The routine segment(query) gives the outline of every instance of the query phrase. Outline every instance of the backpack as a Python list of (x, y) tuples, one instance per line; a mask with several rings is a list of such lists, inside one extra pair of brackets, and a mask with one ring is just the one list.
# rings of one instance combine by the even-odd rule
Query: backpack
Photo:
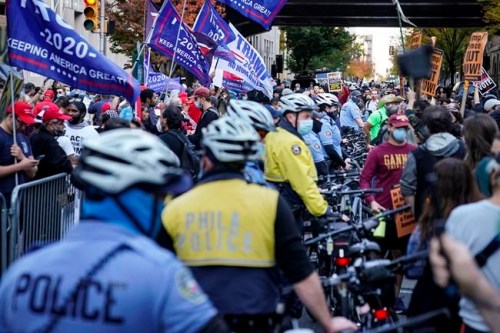
[(191, 144), (188, 140), (183, 138), (175, 132), (171, 131), (172, 134), (177, 137), (177, 139), (181, 141), (184, 145), (180, 158), (180, 164), (183, 169), (189, 172), (194, 179), (196, 179), (199, 173), (200, 169), (200, 159), (195, 149), (193, 144)]
[(388, 128), (387, 124), (388, 122), (388, 118), (381, 123), (379, 132), (378, 133), (377, 137), (371, 140), (370, 144), (374, 146), (379, 145), (384, 142), (384, 137), (387, 132), (388, 132)]

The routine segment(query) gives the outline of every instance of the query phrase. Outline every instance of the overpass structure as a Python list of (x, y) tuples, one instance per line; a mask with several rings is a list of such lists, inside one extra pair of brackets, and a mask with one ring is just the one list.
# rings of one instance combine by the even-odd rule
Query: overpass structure
[[(273, 25), (280, 26), (325, 26), (348, 27), (398, 27), (399, 23), (396, 6), (392, 0), (289, 0), (274, 20)], [(402, 9), (407, 18), (418, 27), (480, 27), (484, 25), (482, 7), (476, 0), (399, 0)], [(227, 8), (226, 19), (230, 21), (246, 36), (265, 31), (261, 26), (248, 20), (232, 9)], [(403, 26), (407, 27), (411, 26), (403, 22)]]

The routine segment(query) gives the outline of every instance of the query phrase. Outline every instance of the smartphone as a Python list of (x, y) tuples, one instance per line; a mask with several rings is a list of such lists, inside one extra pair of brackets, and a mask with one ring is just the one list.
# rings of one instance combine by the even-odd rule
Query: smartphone
[(39, 161), (43, 159), (45, 156), (46, 155), (39, 155), (39, 156), (35, 158), (35, 159)]

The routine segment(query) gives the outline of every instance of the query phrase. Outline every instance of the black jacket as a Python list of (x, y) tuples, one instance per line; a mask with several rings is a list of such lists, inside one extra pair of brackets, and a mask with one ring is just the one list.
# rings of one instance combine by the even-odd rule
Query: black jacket
[(186, 140), (186, 138), (184, 134), (178, 129), (172, 129), (165, 132), (162, 136), (161, 134), (160, 138), (174, 153), (177, 157), (181, 160), (182, 153), (185, 145), (178, 137), (178, 136), (185, 140)]
[(73, 169), (72, 165), (65, 152), (59, 145), (55, 137), (42, 126), (37, 131), (31, 134), (29, 138), (31, 144), (34, 157), (37, 158), (42, 155), (46, 155), (40, 161), (35, 179), (39, 179), (62, 173), (71, 173)]
[(212, 107), (209, 108), (205, 110), (204, 110), (198, 123), (194, 134), (188, 136), (189, 139), (198, 150), (201, 149), (202, 131), (202, 129), (207, 127), (211, 122), (218, 119), (219, 118), (218, 113), (216, 109)]

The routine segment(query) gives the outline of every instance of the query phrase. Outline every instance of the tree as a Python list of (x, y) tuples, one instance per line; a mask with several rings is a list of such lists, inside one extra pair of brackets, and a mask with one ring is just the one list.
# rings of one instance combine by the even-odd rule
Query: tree
[(490, 33), (495, 34), (500, 34), (500, 0), (478, 0), (483, 6), (484, 17), (484, 21), (487, 23), (487, 27)]
[(445, 81), (449, 78), (451, 79), (451, 85), (456, 84), (454, 79), (456, 71), (461, 71), (463, 57), (471, 34), (475, 29), (440, 28), (429, 28), (423, 30), (424, 37), (428, 40), (433, 36), (437, 37), (436, 47), (444, 51), (443, 67), (444, 71), (444, 75), (441, 79)]
[[(312, 68), (312, 64), (316, 64), (327, 58), (336, 52), (348, 52), (354, 41), (355, 37), (349, 33), (346, 29), (342, 28), (328, 27), (290, 27), (286, 29), (286, 43), (290, 53), (287, 63), (289, 69), (293, 72), (298, 73)], [(324, 68), (324, 65), (319, 66)]]
[(361, 78), (372, 78), (373, 76), (373, 63), (359, 59), (352, 59), (349, 63), (348, 67), (347, 68), (347, 74), (352, 77)]
[[(145, 24), (145, 12), (146, 0), (114, 0), (108, 4), (107, 17), (110, 20), (115, 21), (115, 32), (110, 38), (110, 48), (112, 52), (124, 54), (131, 57), (135, 50), (137, 41), (144, 42)], [(204, 0), (187, 0), (184, 16), (184, 20), (188, 25), (192, 26), (201, 7), (204, 3)], [(170, 67), (165, 65), (169, 63), (169, 59), (153, 52), (151, 61), (154, 67)], [(172, 2), (176, 7), (177, 11), (181, 16), (184, 0), (173, 0)], [(224, 6), (216, 3), (216, 8), (220, 14), (224, 14)], [(152, 0), (160, 8), (164, 0)], [(215, 5), (215, 0), (211, 2)]]

